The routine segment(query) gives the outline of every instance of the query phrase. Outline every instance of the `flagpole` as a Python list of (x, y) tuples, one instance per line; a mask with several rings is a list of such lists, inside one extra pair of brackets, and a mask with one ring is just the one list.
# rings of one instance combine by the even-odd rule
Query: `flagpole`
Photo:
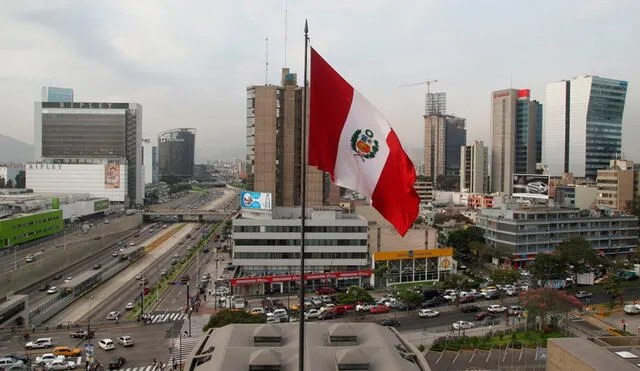
[(308, 23), (305, 19), (304, 36), (304, 45), (305, 49), (304, 54), (304, 84), (303, 97), (302, 120), (301, 130), (302, 132), (301, 166), (302, 170), (301, 179), (301, 235), (300, 245), (301, 247), (300, 262), (300, 281), (299, 304), (298, 308), (300, 317), (299, 322), (299, 371), (304, 371), (305, 347), (305, 320), (304, 316), (305, 302), (305, 238), (306, 216), (306, 185), (307, 157), (306, 153), (307, 149), (307, 140), (306, 136), (307, 128), (308, 80), (307, 74), (308, 68)]

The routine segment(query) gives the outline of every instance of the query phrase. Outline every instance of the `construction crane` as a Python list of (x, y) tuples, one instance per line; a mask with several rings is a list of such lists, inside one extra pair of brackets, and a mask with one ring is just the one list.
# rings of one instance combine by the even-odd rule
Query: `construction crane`
[(430, 91), (430, 85), (439, 81), (434, 79), (433, 79), (414, 83), (401, 85), (398, 87), (408, 87), (422, 85), (427, 85), (427, 91), (425, 97), (425, 115), (441, 115), (445, 113), (446, 109), (446, 93), (436, 93), (432, 94)]

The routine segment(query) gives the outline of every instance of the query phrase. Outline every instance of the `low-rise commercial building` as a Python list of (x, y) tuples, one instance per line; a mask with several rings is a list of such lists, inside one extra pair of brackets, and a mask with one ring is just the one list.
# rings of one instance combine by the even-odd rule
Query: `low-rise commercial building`
[(638, 370), (640, 362), (640, 353), (638, 349), (640, 342), (640, 336), (610, 336), (612, 337), (588, 338), (582, 337), (549, 339), (547, 351), (547, 371), (583, 370), (600, 371), (627, 371)]
[(11, 214), (10, 216), (0, 219), (0, 249), (15, 246), (19, 244), (40, 238), (63, 231), (64, 227), (64, 222), (62, 214), (62, 210), (43, 210), (25, 214)]
[(390, 251), (374, 253), (373, 258), (374, 272), (381, 272), (374, 278), (377, 285), (386, 287), (386, 286), (399, 283), (420, 282), (428, 281), (433, 282), (446, 279), (447, 275), (457, 272), (457, 263), (453, 258), (453, 248), (443, 248), (441, 249), (411, 250), (401, 251)]
[[(427, 371), (431, 369), (422, 353), (412, 344), (394, 329), (380, 326), (372, 323), (306, 323), (305, 328), (305, 371), (345, 370)], [(210, 330), (202, 337), (186, 360), (184, 369), (194, 371), (247, 371), (268, 370), (273, 371), (298, 370), (299, 340), (298, 324), (234, 324)]]
[(520, 204), (505, 204), (499, 209), (482, 209), (478, 217), (478, 226), (484, 230), (486, 246), (509, 252), (514, 266), (519, 267), (525, 267), (527, 263), (533, 261), (538, 253), (552, 252), (559, 243), (571, 237), (580, 236), (587, 240), (600, 254), (611, 255), (629, 254), (638, 246), (638, 218), (634, 216), (618, 214), (608, 214), (594, 209), (590, 210), (582, 210), (558, 207), (532, 207)]
[(421, 203), (428, 203), (432, 201), (434, 196), (434, 189), (433, 182), (417, 181), (414, 185), (415, 190), (419, 197)]
[(634, 175), (633, 162), (624, 160), (611, 160), (609, 169), (601, 169), (597, 171), (597, 180), (596, 178), (598, 192), (597, 205), (607, 207), (616, 210), (629, 210), (634, 197)]

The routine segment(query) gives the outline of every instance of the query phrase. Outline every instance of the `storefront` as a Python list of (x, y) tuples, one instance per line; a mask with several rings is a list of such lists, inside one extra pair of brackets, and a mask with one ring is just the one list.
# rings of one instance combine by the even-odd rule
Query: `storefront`
[(431, 281), (432, 282), (445, 279), (447, 275), (457, 272), (457, 263), (453, 258), (453, 248), (445, 248), (443, 249), (410, 250), (374, 253), (373, 262), (374, 271), (377, 275), (374, 272), (374, 280), (377, 286), (386, 286), (399, 283)]

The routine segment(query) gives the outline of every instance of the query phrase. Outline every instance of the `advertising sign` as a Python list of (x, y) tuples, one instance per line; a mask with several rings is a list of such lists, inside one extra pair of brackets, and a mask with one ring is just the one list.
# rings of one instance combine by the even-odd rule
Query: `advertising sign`
[(104, 199), (102, 200), (98, 200), (94, 201), (94, 212), (106, 210), (109, 208), (109, 201), (108, 199)]
[(84, 350), (87, 362), (91, 363), (94, 362), (94, 349), (95, 349), (93, 344), (85, 344), (84, 346)]
[[(295, 274), (293, 275), (272, 276), (254, 277), (247, 277), (232, 279), (230, 281), (231, 285), (255, 284), (270, 283), (300, 281), (300, 274)], [(311, 273), (305, 274), (305, 280), (339, 279), (354, 278), (370, 276), (373, 272), (372, 270), (360, 270), (358, 271), (346, 271), (338, 272), (316, 273)]]
[(120, 188), (120, 164), (110, 163), (105, 166), (105, 188), (110, 189), (116, 189)]
[(244, 191), (240, 193), (241, 199), (241, 207), (244, 208), (250, 209), (271, 210), (272, 206), (272, 197), (271, 193), (253, 192)]
[(543, 199), (549, 199), (549, 176), (545, 175), (540, 175), (514, 174), (512, 181), (512, 195), (515, 197), (521, 197)]

